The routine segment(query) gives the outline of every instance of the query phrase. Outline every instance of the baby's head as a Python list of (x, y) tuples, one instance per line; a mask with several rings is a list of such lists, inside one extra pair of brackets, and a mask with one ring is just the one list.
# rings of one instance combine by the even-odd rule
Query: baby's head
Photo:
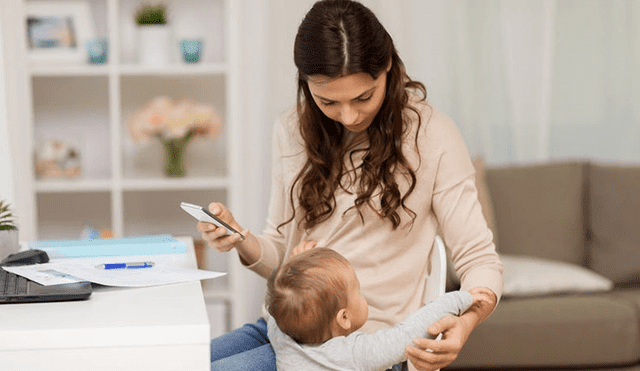
[(328, 248), (314, 248), (294, 256), (289, 260), (268, 280), (267, 305), (269, 313), (273, 316), (281, 330), (299, 343), (309, 344), (322, 343), (336, 336), (346, 335), (360, 328), (367, 321), (368, 309), (366, 301), (360, 292), (359, 281), (349, 263), (342, 255)]

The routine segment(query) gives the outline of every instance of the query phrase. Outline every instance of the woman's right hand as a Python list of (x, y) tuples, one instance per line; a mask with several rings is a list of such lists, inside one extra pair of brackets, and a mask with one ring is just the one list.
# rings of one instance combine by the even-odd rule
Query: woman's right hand
[[(241, 241), (241, 236), (237, 234), (227, 235), (227, 230), (222, 227), (218, 227), (212, 223), (198, 222), (197, 225), (197, 230), (201, 233), (203, 240), (207, 242), (209, 246), (220, 252), (227, 252), (236, 246), (237, 243)], [(227, 207), (220, 203), (212, 202), (208, 207), (210, 212), (241, 233), (246, 236), (249, 230), (243, 230), (235, 220), (233, 216)]]

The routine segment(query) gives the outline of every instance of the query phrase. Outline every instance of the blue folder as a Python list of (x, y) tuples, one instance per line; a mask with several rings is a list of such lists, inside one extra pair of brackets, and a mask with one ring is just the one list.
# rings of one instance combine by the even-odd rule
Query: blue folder
[(155, 235), (114, 239), (56, 240), (45, 240), (28, 242), (28, 249), (39, 249), (47, 252), (50, 258), (69, 258), (90, 257), (113, 256), (145, 255), (181, 253), (186, 253), (186, 245), (179, 241), (169, 234)]

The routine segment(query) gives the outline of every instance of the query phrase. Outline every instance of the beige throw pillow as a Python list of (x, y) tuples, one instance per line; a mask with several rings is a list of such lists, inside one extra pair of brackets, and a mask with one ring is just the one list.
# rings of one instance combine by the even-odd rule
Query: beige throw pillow
[(591, 220), (590, 227), (591, 237), (588, 245), (590, 256), (590, 267), (620, 285), (640, 283), (640, 197), (640, 167), (635, 166), (609, 165), (592, 164), (590, 168), (590, 210)]
[(512, 165), (488, 169), (486, 173), (486, 182), (490, 189), (499, 237), (498, 252), (507, 254), (532, 256), (581, 265), (586, 261), (585, 242), (585, 213), (584, 206), (586, 165), (582, 162), (551, 162), (542, 164)]
[(526, 256), (501, 254), (501, 258), (504, 266), (504, 282), (503, 297), (518, 297), (529, 296), (607, 291), (611, 290), (614, 285), (612, 281), (601, 275), (582, 266), (563, 262)]

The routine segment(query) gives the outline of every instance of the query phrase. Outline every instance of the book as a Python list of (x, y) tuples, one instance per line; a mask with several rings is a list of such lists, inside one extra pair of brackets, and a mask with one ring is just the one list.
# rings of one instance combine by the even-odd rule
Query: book
[(89, 239), (67, 240), (48, 240), (32, 241), (27, 243), (28, 249), (37, 249), (45, 251), (51, 259), (62, 258), (70, 258), (112, 256), (149, 255), (161, 254), (186, 253), (186, 245), (179, 241), (169, 234), (154, 235), (122, 238), (118, 239)]

